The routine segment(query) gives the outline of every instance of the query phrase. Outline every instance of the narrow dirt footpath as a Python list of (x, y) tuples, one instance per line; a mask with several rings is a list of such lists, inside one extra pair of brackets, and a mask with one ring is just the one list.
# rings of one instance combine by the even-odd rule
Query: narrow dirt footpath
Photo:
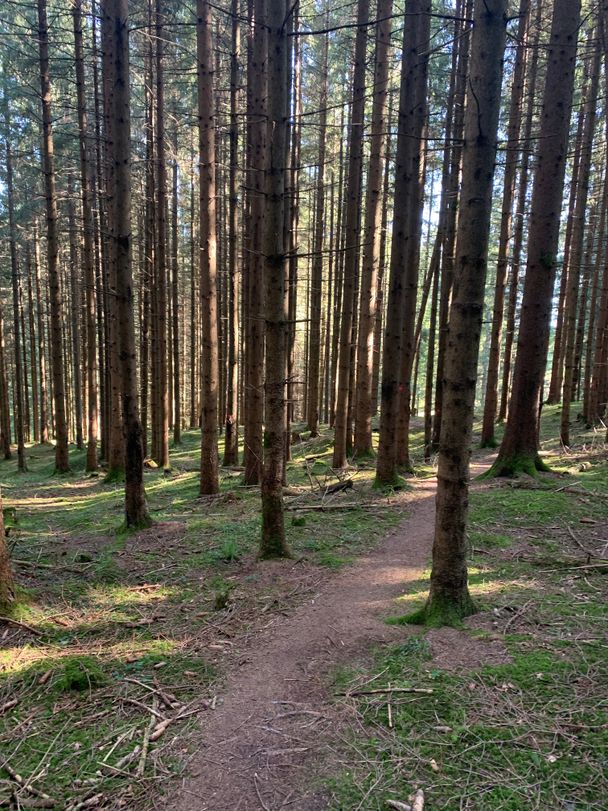
[(339, 664), (354, 663), (368, 656), (376, 644), (403, 639), (405, 628), (386, 625), (384, 619), (390, 612), (391, 601), (401, 593), (405, 582), (417, 579), (430, 558), (434, 517), (435, 479), (418, 480), (408, 502), (410, 513), (406, 521), (372, 551), (325, 583), (322, 591), (299, 607), (293, 615), (254, 638), (251, 647), (243, 651), (242, 665), (229, 675), (220, 706), (201, 717), (203, 744), (192, 762), (192, 775), (184, 780), (178, 795), (163, 806), (182, 811), (273, 811), (280, 809), (311, 811), (326, 808), (327, 801), (314, 786), (314, 777), (323, 772), (327, 759), (331, 760), (331, 733), (344, 720), (337, 717), (325, 684), (327, 672)]

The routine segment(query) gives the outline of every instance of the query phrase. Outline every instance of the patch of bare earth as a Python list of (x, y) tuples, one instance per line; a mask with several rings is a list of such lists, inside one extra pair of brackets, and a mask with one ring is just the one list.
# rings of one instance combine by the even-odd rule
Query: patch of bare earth
[[(405, 583), (418, 579), (430, 556), (434, 519), (435, 480), (418, 481), (409, 501), (410, 517), (371, 552), (324, 583), (319, 592), (304, 602), (291, 617), (274, 619), (266, 629), (248, 639), (240, 646), (240, 666), (230, 671), (219, 705), (200, 718), (200, 743), (176, 797), (169, 798), (170, 808), (182, 811), (276, 811), (283, 808), (311, 811), (327, 808), (328, 798), (321, 792), (319, 778), (330, 772), (337, 759), (333, 749), (342, 731), (355, 721), (347, 701), (337, 707), (327, 689), (328, 677), (334, 667), (368, 660), (377, 644), (400, 641), (410, 629), (386, 625), (384, 621), (393, 600), (401, 594)], [(454, 659), (454, 651), (459, 648), (459, 662), (469, 670), (485, 661), (494, 662), (505, 657), (501, 645), (471, 639), (465, 632), (434, 633), (433, 649), (438, 662)], [(158, 800), (156, 808), (166, 807), (167, 800)]]

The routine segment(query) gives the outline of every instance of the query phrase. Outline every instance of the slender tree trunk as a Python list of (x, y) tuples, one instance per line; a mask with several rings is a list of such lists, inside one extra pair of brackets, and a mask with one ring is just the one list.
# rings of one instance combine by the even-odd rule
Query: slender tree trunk
[(156, 40), (155, 62), (156, 80), (156, 111), (155, 134), (156, 184), (155, 192), (156, 216), (156, 285), (157, 301), (158, 353), (158, 435), (157, 462), (165, 470), (170, 469), (169, 448), (169, 385), (167, 369), (168, 365), (167, 282), (167, 183), (165, 139), (164, 68), (164, 41), (165, 33), (163, 16), (166, 12), (160, 0), (156, 0), (155, 26)]
[(391, 30), (392, 0), (378, 0), (377, 9), (376, 44), (370, 146), (370, 157), (367, 180), (363, 258), (359, 305), (359, 323), (357, 365), (357, 396), (354, 439), (354, 452), (356, 457), (367, 456), (373, 453), (372, 437), (374, 338), (378, 306), (380, 255), (382, 232), (383, 152), (387, 122), (387, 109), (389, 57)]
[(581, 144), (578, 184), (575, 207), (573, 213), (572, 238), (569, 255), (568, 280), (564, 318), (564, 337), (563, 358), (564, 364), (560, 437), (564, 446), (570, 446), (570, 424), (571, 402), (574, 396), (574, 373), (577, 305), (583, 255), (585, 224), (588, 215), (587, 204), (591, 169), (592, 147), (594, 138), (596, 117), (596, 106), (599, 83), (600, 51), (598, 42), (595, 50), (588, 91), (588, 96), (585, 100), (586, 111)]
[(28, 322), (30, 346), (30, 357), (32, 388), (33, 434), (34, 442), (38, 443), (40, 439), (39, 408), (38, 369), (38, 349), (36, 335), (34, 306), (32, 284), (32, 269), (31, 246), (29, 241), (26, 246), (27, 285), (28, 305)]
[(479, 346), (482, 324), (492, 201), (492, 188), (501, 96), (502, 64), (506, 33), (507, 0), (476, 0), (465, 118), (462, 181), (460, 194), (453, 298), (450, 314), (444, 371), (443, 402), (437, 487), (436, 517), (430, 592), (427, 603), (418, 619), (434, 625), (451, 624), (474, 611), (467, 584), (466, 546), (469, 464)]
[(580, 0), (555, 0), (544, 91), (538, 152), (532, 198), (528, 242), (528, 258), (517, 354), (515, 365), (511, 403), (505, 433), (497, 459), (491, 471), (494, 475), (507, 475), (521, 470), (532, 474), (545, 467), (538, 454), (538, 430), (544, 374), (546, 365), (559, 234), (560, 211), (563, 188), (576, 54), (576, 43), (580, 18)]
[(45, 0), (38, 0), (38, 34), (41, 90), (43, 141), (42, 145), (46, 208), (48, 271), (51, 309), (50, 314), (53, 389), (55, 419), (55, 468), (58, 473), (69, 473), (68, 437), (65, 408), (64, 372), (64, 363), (61, 333), (62, 297), (58, 264), (57, 201), (55, 182), (54, 149), (52, 129), (51, 88), (49, 69), (47, 13)]
[(518, 29), (516, 37), (517, 49), (511, 92), (503, 186), (503, 192), (495, 286), (491, 336), (481, 438), (481, 447), (495, 447), (494, 425), (497, 411), (499, 366), (504, 312), (504, 298), (508, 267), (508, 252), (512, 231), (512, 209), (515, 190), (516, 172), (520, 149), (519, 140), (521, 125), (526, 51), (527, 47), (526, 29), (527, 31), (530, 5), (529, 0), (520, 0)]
[[(418, 231), (420, 194), (419, 185), (420, 146), (426, 107), (426, 92), (428, 61), (428, 42), (431, 4), (426, 0), (411, 0), (406, 7), (399, 110), (399, 120), (396, 153), (396, 172), (389, 289), (386, 319), (382, 373), (380, 431), (376, 472), (376, 481), (384, 487), (397, 484), (397, 425), (399, 410), (400, 382), (404, 329), (404, 311), (407, 307), (406, 317), (413, 318), (416, 296), (418, 267), (411, 262), (416, 252), (410, 252), (409, 243), (415, 240)], [(411, 322), (411, 334), (415, 325)]]
[(347, 464), (347, 448), (350, 429), (348, 417), (349, 411), (349, 394), (351, 370), (351, 350), (354, 315), (354, 297), (357, 284), (357, 274), (360, 237), (359, 220), (360, 209), (365, 95), (365, 70), (368, 20), (369, 16), (369, 0), (357, 0), (357, 27), (355, 40), (351, 122), (349, 138), (348, 172), (344, 228), (345, 240), (342, 310), (341, 316), (336, 407), (335, 412), (335, 435), (333, 457), (333, 468), (344, 468)]
[(76, 243), (76, 228), (73, 196), (74, 192), (71, 175), (68, 179), (68, 228), (70, 233), (69, 264), (70, 296), (71, 300), (70, 313), (70, 325), (73, 363), (72, 388), (74, 403), (74, 410), (76, 446), (79, 450), (83, 450), (83, 414), (82, 391), (82, 356), (79, 324), (80, 302), (80, 287), (78, 283), (78, 266), (79, 258)]
[(319, 436), (319, 384), (321, 337), (321, 315), (324, 259), (323, 251), (325, 231), (325, 175), (327, 124), (328, 58), (328, 36), (324, 35), (321, 48), (320, 65), (321, 82), (319, 96), (319, 137), (316, 200), (311, 284), (309, 358), (307, 366), (308, 376), (306, 416), (308, 429), (313, 437)]
[(78, 113), (80, 170), (83, 228), (83, 253), (85, 296), (86, 364), (87, 412), (88, 420), (86, 470), (93, 471), (97, 469), (98, 408), (96, 320), (94, 239), (93, 200), (93, 185), (89, 150), (87, 141), (88, 135), (83, 48), (82, 21), (82, 0), (74, 0), (73, 13), (77, 101)]
[(238, 125), (238, 99), (240, 40), (239, 0), (232, 0), (230, 80), (229, 181), (228, 246), (228, 313), (227, 338), (228, 342), (227, 363), (227, 391), (225, 419), (225, 442), (223, 463), (227, 466), (238, 464), (238, 384), (239, 305), (238, 301), (239, 277), (238, 248), (239, 213), (238, 179), (239, 136)]
[(500, 405), (497, 419), (500, 423), (506, 420), (512, 364), (512, 351), (515, 335), (516, 314), (519, 285), (519, 279), (524, 237), (524, 225), (526, 220), (527, 199), (531, 157), (530, 143), (536, 102), (535, 93), (537, 83), (538, 47), (542, 13), (542, 0), (538, 0), (531, 46), (531, 56), (528, 62), (527, 99), (524, 125), (522, 133), (522, 141), (524, 148), (522, 152), (518, 183), (518, 190), (514, 216), (514, 230), (506, 321)]
[(267, 12), (268, 50), (267, 74), (269, 87), (273, 91), (268, 98), (268, 147), (265, 192), (266, 198), (264, 225), (264, 243), (265, 314), (266, 326), (265, 423), (264, 462), (261, 491), (262, 497), (262, 531), (260, 549), (260, 558), (284, 557), (291, 555), (285, 535), (282, 487), (284, 459), (285, 405), (287, 341), (286, 258), (284, 244), (285, 162), (288, 104), (288, 46), (285, 20), (287, 11), (286, 0), (268, 0)]
[(215, 109), (213, 87), (213, 62), (211, 16), (211, 7), (208, 0), (197, 0), (198, 115), (199, 129), (200, 227), (200, 294), (202, 317), (202, 433), (200, 490), (201, 496), (219, 493), (219, 468), (217, 443), (218, 435), (218, 405), (219, 381), (217, 315), (216, 199), (215, 172)]
[(131, 260), (131, 164), (128, 0), (106, 0), (108, 20), (112, 30), (113, 61), (110, 114), (114, 121), (112, 152), (114, 167), (112, 175), (114, 180), (112, 215), (114, 221), (111, 229), (115, 244), (117, 308), (119, 329), (121, 372), (122, 418), (125, 440), (125, 521), (127, 527), (142, 527), (151, 524), (146, 505), (143, 477), (143, 464), (144, 460), (142, 427), (138, 409), (133, 287)]
[(16, 242), (16, 229), (14, 207), (12, 152), (10, 140), (10, 122), (9, 107), (7, 91), (5, 85), (4, 106), (5, 130), (5, 158), (9, 240), (13, 312), (13, 339), (15, 380), (14, 381), (15, 403), (16, 407), (14, 415), (15, 432), (17, 441), (18, 467), (18, 472), (27, 472), (27, 467), (25, 455), (24, 420), (24, 393), (23, 389), (24, 371), (21, 343), (25, 338), (22, 334), (20, 326), (19, 299), (19, 281)]
[(244, 483), (251, 485), (260, 483), (263, 457), (262, 433), (264, 414), (264, 322), (263, 318), (264, 268), (262, 243), (264, 220), (264, 179), (266, 144), (266, 74), (264, 67), (267, 56), (266, 31), (264, 25), (266, 13), (266, 0), (253, 0), (254, 17), (252, 43), (250, 49), (248, 72), (249, 170), (248, 174), (249, 206), (250, 210), (245, 273), (247, 310), (245, 360), (244, 445), (245, 457)]
[(177, 113), (175, 113), (176, 122), (174, 127), (173, 144), (174, 153), (172, 171), (172, 238), (171, 242), (172, 250), (171, 264), (172, 280), (172, 298), (171, 305), (172, 327), (173, 387), (173, 440), (176, 445), (181, 444), (181, 395), (180, 341), (179, 328), (179, 279), (178, 240), (178, 150)]

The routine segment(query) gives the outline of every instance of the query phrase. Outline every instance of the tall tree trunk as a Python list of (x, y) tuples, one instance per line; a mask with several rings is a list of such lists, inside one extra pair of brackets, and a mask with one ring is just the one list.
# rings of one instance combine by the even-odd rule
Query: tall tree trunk
[(211, 16), (211, 7), (208, 0), (197, 0), (198, 121), (199, 125), (200, 229), (200, 288), (202, 320), (202, 430), (200, 492), (202, 496), (219, 493), (219, 468), (217, 443), (218, 435), (218, 405), (219, 383), (217, 315), (216, 200), (215, 171), (215, 109), (213, 87), (213, 62)]
[(325, 173), (327, 126), (328, 57), (329, 35), (324, 35), (321, 48), (320, 65), (321, 82), (319, 96), (319, 134), (316, 200), (312, 265), (311, 286), (309, 356), (307, 367), (308, 375), (306, 417), (308, 430), (313, 438), (319, 435), (319, 384), (321, 337), (321, 315), (324, 256), (323, 252), (325, 229)]
[(452, 131), (452, 146), (450, 152), (450, 162), (445, 199), (446, 206), (441, 259), (441, 271), (439, 317), (439, 337), (437, 350), (435, 404), (433, 419), (433, 449), (438, 450), (440, 436), (443, 394), (444, 364), (450, 305), (452, 292), (458, 193), (460, 185), (466, 83), (467, 79), (470, 44), (470, 22), (473, 6), (473, 0), (462, 0), (457, 13), (461, 14), (464, 19), (458, 20), (455, 30), (456, 68), (453, 100), (454, 112)]
[(267, 64), (268, 86), (272, 91), (268, 100), (268, 144), (265, 187), (266, 197), (264, 225), (264, 263), (266, 332), (265, 415), (264, 463), (261, 489), (262, 501), (262, 530), (260, 548), (260, 558), (284, 557), (291, 555), (285, 535), (282, 487), (284, 456), (287, 325), (288, 317), (285, 292), (287, 267), (284, 242), (285, 170), (285, 154), (288, 106), (288, 46), (285, 20), (287, 11), (286, 0), (268, 0), (266, 21), (268, 34), (268, 59)]
[(413, 318), (416, 296), (418, 267), (406, 264), (414, 258), (408, 244), (417, 237), (419, 217), (419, 185), (420, 147), (426, 107), (426, 92), (428, 61), (428, 42), (431, 6), (428, 0), (411, 0), (406, 7), (406, 22), (404, 31), (397, 144), (395, 161), (396, 171), (389, 288), (384, 341), (382, 372), (380, 428), (376, 474), (378, 485), (389, 486), (398, 483), (397, 468), (397, 433), (404, 326), (404, 310), (407, 306), (407, 317)]
[(492, 324), (481, 438), (481, 447), (495, 447), (494, 425), (497, 411), (499, 367), (504, 311), (504, 298), (508, 267), (508, 254), (509, 244), (512, 234), (512, 209), (515, 190), (516, 172), (520, 149), (519, 142), (522, 114), (522, 107), (527, 39), (526, 35), (530, 6), (529, 0), (520, 0), (518, 29), (516, 39), (518, 44), (512, 82), (508, 126), (498, 253), (495, 284)]
[(9, 235), (9, 242), (13, 311), (13, 340), (15, 380), (14, 385), (16, 410), (14, 414), (15, 432), (17, 441), (18, 467), (18, 472), (26, 472), (27, 468), (25, 455), (24, 420), (24, 389), (23, 385), (24, 369), (21, 344), (26, 339), (22, 334), (20, 324), (19, 299), (19, 283), (16, 241), (16, 228), (14, 208), (14, 199), (12, 153), (10, 138), (10, 130), (11, 126), (7, 88), (5, 84), (4, 91), (5, 147), (5, 159), (7, 200)]
[(55, 177), (51, 103), (51, 87), (49, 69), (48, 32), (46, 0), (37, 0), (39, 57), (42, 111), (42, 147), (47, 227), (47, 259), (51, 308), (49, 315), (51, 334), (52, 374), (55, 421), (55, 468), (58, 473), (69, 473), (68, 438), (65, 407), (64, 372), (64, 362), (61, 333), (62, 323), (62, 300), (58, 259), (58, 241), (57, 224), (58, 216)]
[[(527, 221), (526, 215), (528, 187), (531, 159), (531, 149), (527, 147), (522, 151), (514, 216), (514, 229), (506, 320), (500, 405), (497, 421), (502, 422), (506, 419), (512, 366), (512, 350), (515, 336), (516, 316), (521, 260), (524, 237), (524, 225)], [(533, 34), (531, 40), (531, 58), (526, 60), (528, 76), (526, 90), (527, 97), (525, 119), (522, 134), (522, 142), (524, 146), (530, 144), (536, 103), (535, 92), (537, 84), (538, 47), (542, 15), (542, 0), (538, 0)]]
[(68, 227), (70, 235), (69, 262), (70, 274), (69, 272), (71, 305), (70, 309), (70, 326), (73, 364), (72, 389), (74, 404), (75, 433), (76, 445), (79, 450), (83, 450), (83, 419), (81, 341), (79, 320), (80, 306), (80, 286), (78, 282), (78, 267), (79, 259), (76, 241), (76, 227), (73, 196), (74, 192), (72, 178), (68, 175)]
[(238, 101), (240, 38), (239, 0), (232, 0), (230, 76), (229, 180), (228, 247), (228, 317), (227, 334), (228, 346), (224, 454), (223, 463), (228, 466), (238, 464), (238, 364), (239, 318), (238, 293), (239, 285), (238, 242), (239, 217), (238, 174), (239, 145), (238, 116)]
[(175, 122), (173, 138), (173, 147), (174, 151), (172, 171), (172, 237), (171, 241), (172, 251), (171, 261), (172, 283), (172, 299), (171, 304), (172, 326), (173, 376), (173, 436), (174, 444), (179, 445), (181, 441), (181, 398), (182, 394), (181, 387), (179, 316), (179, 296), (178, 221), (178, 149), (177, 112), (175, 112)]
[(571, 402), (574, 396), (574, 373), (577, 305), (583, 255), (585, 224), (588, 215), (587, 204), (591, 169), (592, 147), (594, 138), (596, 117), (596, 107), (599, 83), (600, 51), (599, 42), (596, 43), (587, 97), (585, 101), (585, 118), (580, 148), (578, 185), (573, 216), (572, 235), (568, 263), (568, 279), (564, 318), (564, 333), (563, 360), (564, 364), (560, 437), (564, 446), (570, 446), (570, 424)]
[(119, 330), (121, 371), (122, 417), (125, 440), (125, 521), (127, 527), (141, 527), (151, 524), (147, 510), (143, 479), (143, 464), (144, 458), (142, 428), (138, 407), (133, 288), (131, 261), (131, 158), (128, 0), (106, 0), (108, 16), (112, 31), (113, 63), (111, 95), (111, 114), (114, 120), (112, 151), (114, 188), (112, 212), (113, 222), (111, 231), (115, 242), (117, 306)]
[(170, 469), (169, 448), (169, 385), (167, 369), (168, 364), (167, 283), (167, 180), (165, 138), (164, 69), (164, 16), (166, 12), (160, 0), (156, 0), (155, 21), (156, 46), (155, 57), (156, 85), (156, 120), (155, 124), (156, 194), (155, 198), (156, 210), (156, 274), (158, 351), (158, 375), (157, 379), (158, 391), (158, 437), (157, 462), (165, 470)]
[(449, 323), (443, 386), (443, 404), (438, 468), (435, 531), (430, 591), (427, 603), (417, 619), (433, 625), (452, 624), (473, 611), (473, 605), (468, 591), (466, 557), (466, 524), (467, 518), (469, 465), (479, 347), (482, 325), (492, 201), (492, 189), (501, 96), (502, 64), (506, 33), (507, 0), (476, 0), (475, 5), (465, 119), (462, 181), (460, 194), (453, 295)]
[(39, 408), (38, 369), (38, 349), (36, 337), (35, 318), (32, 282), (32, 272), (31, 245), (28, 240), (26, 247), (27, 284), (28, 306), (28, 323), (30, 346), (30, 356), (32, 391), (32, 400), (33, 434), (34, 442), (38, 443), (40, 439)]
[(266, 144), (266, 73), (264, 67), (267, 56), (266, 31), (264, 23), (266, 12), (266, 0), (253, 0), (253, 33), (249, 50), (248, 77), (248, 145), (249, 155), (247, 184), (249, 191), (249, 209), (247, 255), (245, 270), (246, 298), (245, 389), (244, 416), (244, 445), (245, 483), (251, 485), (260, 483), (263, 457), (262, 430), (264, 415), (264, 323), (263, 319), (264, 267), (262, 248), (264, 217), (264, 179)]
[(357, 396), (354, 438), (354, 452), (357, 457), (373, 454), (372, 435), (374, 348), (374, 338), (378, 307), (380, 256), (383, 208), (383, 152), (387, 123), (387, 109), (389, 57), (391, 30), (392, 0), (378, 0), (377, 11), (376, 42), (370, 146), (370, 155), (367, 182), (362, 271), (359, 305), (360, 312), (359, 321), (357, 364)]
[(83, 231), (83, 253), (85, 296), (86, 366), (87, 410), (87, 442), (86, 471), (97, 470), (98, 408), (96, 320), (94, 236), (93, 203), (93, 184), (90, 155), (88, 145), (88, 128), (86, 102), (82, 26), (82, 0), (74, 0), (73, 19), (79, 136), (80, 175), (81, 185)]
[(528, 235), (528, 254), (523, 303), (510, 409), (505, 432), (498, 457), (491, 471), (494, 475), (508, 475), (521, 470), (532, 474), (546, 467), (538, 455), (538, 430), (543, 382), (547, 357), (554, 281), (558, 247), (561, 203), (563, 190), (578, 30), (580, 19), (580, 0), (555, 0), (548, 54), (547, 74), (545, 82), (539, 139), (542, 148), (538, 150)]
[(344, 229), (345, 237), (344, 265), (341, 314), (336, 408), (334, 425), (335, 431), (333, 468), (344, 468), (347, 463), (347, 447), (350, 430), (348, 417), (349, 411), (349, 395), (351, 371), (351, 351), (355, 304), (354, 297), (356, 287), (360, 236), (359, 221), (360, 210), (365, 96), (365, 80), (367, 29), (369, 14), (369, 0), (357, 0), (357, 27), (355, 40), (351, 122), (349, 140), (348, 172)]

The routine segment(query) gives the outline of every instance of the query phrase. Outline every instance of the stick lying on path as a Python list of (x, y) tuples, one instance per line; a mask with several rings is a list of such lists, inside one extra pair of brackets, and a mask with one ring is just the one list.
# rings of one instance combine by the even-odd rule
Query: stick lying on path
[(357, 690), (349, 692), (345, 692), (335, 693), (339, 696), (360, 696), (381, 694), (394, 693), (412, 693), (431, 694), (434, 692), (432, 688), (410, 688), (386, 687), (388, 688), (383, 688), (368, 690)]

